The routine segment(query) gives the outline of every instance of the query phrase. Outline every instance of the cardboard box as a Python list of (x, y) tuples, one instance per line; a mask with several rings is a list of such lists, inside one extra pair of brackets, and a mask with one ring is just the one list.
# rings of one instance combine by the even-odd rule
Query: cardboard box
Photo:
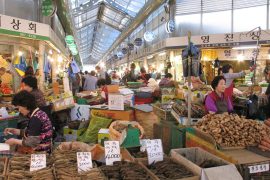
[(109, 129), (100, 129), (98, 133), (98, 143), (101, 144), (103, 143), (101, 142), (107, 141), (105, 140), (109, 140), (110, 136), (109, 131)]
[(108, 96), (108, 104), (109, 110), (124, 110), (124, 96), (120, 94), (111, 94), (111, 92)]
[[(200, 148), (184, 148), (182, 149), (175, 149), (171, 151), (171, 156), (177, 159), (178, 161), (194, 170), (196, 173), (201, 175), (201, 180), (241, 180), (243, 179), (234, 164), (232, 164)], [(209, 168), (205, 168), (201, 165), (209, 162), (211, 164)], [(213, 163), (214, 167), (211, 166)]]
[(119, 93), (119, 85), (107, 85), (108, 94), (109, 93)]
[(175, 95), (162, 95), (162, 103), (167, 103), (175, 98)]
[[(199, 180), (199, 174), (196, 173), (193, 169), (189, 167), (185, 164), (181, 162), (176, 158), (172, 156), (173, 157), (164, 157), (164, 159), (170, 159), (174, 162), (180, 165), (185, 167), (186, 168), (195, 175), (192, 177), (187, 178), (175, 179), (176, 180)], [(148, 159), (146, 158), (142, 158), (138, 159), (135, 160), (138, 160), (139, 164), (141, 164), (144, 168), (151, 176), (152, 177), (156, 180), (160, 180), (159, 179), (151, 170), (147, 168), (148, 163)]]
[(71, 129), (66, 126), (63, 128), (63, 133), (65, 138), (67, 142), (72, 141), (76, 141), (78, 137), (82, 135), (86, 130), (86, 128), (84, 128), (76, 130)]
[(270, 175), (269, 167), (270, 165), (270, 158), (266, 157), (260, 155), (245, 149), (239, 149), (237, 150), (223, 150), (222, 152), (228, 156), (234, 159), (235, 159), (236, 163), (235, 163), (239, 168), (240, 166), (239, 170), (245, 180), (248, 179), (269, 179)]
[(115, 120), (120, 120), (133, 121), (135, 119), (134, 114), (134, 110), (118, 111), (112, 110), (96, 109), (92, 109), (91, 112), (93, 115), (98, 116), (109, 118)]

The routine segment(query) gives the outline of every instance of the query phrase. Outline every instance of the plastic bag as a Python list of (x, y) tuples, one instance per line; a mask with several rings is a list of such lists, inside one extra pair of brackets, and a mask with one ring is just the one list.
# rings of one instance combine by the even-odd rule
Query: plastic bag
[(90, 143), (96, 143), (98, 139), (98, 132), (101, 128), (105, 128), (109, 127), (109, 126), (112, 121), (112, 119), (105, 118), (96, 116), (93, 114), (91, 114), (91, 118), (90, 123), (87, 129), (83, 135), (79, 137), (78, 138), (79, 141)]

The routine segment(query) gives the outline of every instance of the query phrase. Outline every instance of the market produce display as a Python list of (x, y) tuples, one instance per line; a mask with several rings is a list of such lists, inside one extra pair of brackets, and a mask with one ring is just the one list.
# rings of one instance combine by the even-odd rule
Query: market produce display
[(194, 176), (195, 175), (183, 166), (174, 162), (170, 159), (166, 159), (163, 161), (159, 162), (149, 165), (148, 167), (159, 179), (164, 180), (169, 180), (186, 178)]
[(109, 180), (150, 180), (151, 178), (143, 168), (139, 164), (132, 162), (128, 162), (122, 161), (120, 162), (115, 162), (113, 166), (101, 166), (100, 168), (101, 170)]
[[(178, 102), (174, 104), (173, 104), (172, 108), (179, 116), (183, 117), (187, 117), (188, 115), (188, 107), (186, 103), (184, 102)], [(192, 104), (191, 111), (191, 117), (194, 118), (202, 118), (205, 114), (206, 116), (206, 114), (204, 106), (196, 104)]]
[(37, 171), (30, 172), (30, 165), (31, 155), (22, 154), (24, 155), (22, 155), (16, 155), (12, 157), (9, 161), (8, 173), (7, 174), (9, 180), (18, 180), (23, 179), (23, 180), (27, 179), (34, 180), (54, 180), (54, 176), (52, 166), (52, 162), (47, 155), (47, 162), (46, 160), (47, 166), (48, 167)]
[(210, 114), (203, 117), (201, 121), (196, 124), (196, 127), (206, 133), (210, 134), (214, 138), (218, 145), (225, 147), (235, 147), (239, 146), (243, 147), (248, 146), (253, 146), (259, 144), (265, 136), (269, 135), (270, 131), (269, 127), (264, 124), (257, 121), (242, 118), (237, 115), (221, 114)]
[(96, 168), (91, 169), (91, 171), (80, 173), (78, 173), (77, 164), (77, 151), (71, 150), (67, 151), (61, 150), (56, 150), (53, 154), (54, 165), (55, 167), (56, 178), (60, 180), (83, 180), (92, 179), (99, 180), (103, 180), (105, 179), (100, 170)]

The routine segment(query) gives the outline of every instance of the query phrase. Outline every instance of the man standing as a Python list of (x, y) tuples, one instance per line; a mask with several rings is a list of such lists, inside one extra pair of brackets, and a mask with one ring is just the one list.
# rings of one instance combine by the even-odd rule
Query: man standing
[(92, 91), (96, 90), (97, 85), (97, 81), (98, 79), (99, 78), (95, 77), (95, 71), (91, 71), (90, 74), (86, 75), (85, 78), (83, 90), (86, 91)]

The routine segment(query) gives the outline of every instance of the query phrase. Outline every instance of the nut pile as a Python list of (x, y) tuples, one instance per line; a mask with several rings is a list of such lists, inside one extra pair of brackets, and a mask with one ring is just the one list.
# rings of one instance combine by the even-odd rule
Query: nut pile
[(176, 163), (169, 159), (166, 159), (166, 160), (159, 162), (156, 163), (149, 166), (148, 167), (159, 179), (164, 180), (182, 179), (183, 178), (193, 177), (194, 176), (192, 172), (191, 172), (183, 166), (180, 166), (182, 165)]
[(92, 179), (99, 180), (103, 180), (105, 179), (103, 175), (99, 169), (95, 168), (91, 169), (91, 171), (79, 174), (77, 168), (77, 157), (76, 152), (78, 151), (72, 151), (56, 150), (53, 154), (54, 163), (55, 167), (56, 177), (58, 180), (83, 180)]
[(115, 162), (113, 166), (101, 166), (100, 168), (101, 170), (109, 180), (149, 180), (151, 179), (149, 175), (147, 175), (147, 172), (139, 165), (135, 163), (130, 162), (126, 162), (122, 161), (123, 162)]
[(203, 117), (201, 121), (199, 121), (196, 125), (197, 128), (213, 136), (213, 137), (218, 144), (224, 147), (248, 146), (256, 145), (261, 142), (262, 138), (270, 135), (270, 128), (263, 124), (257, 121), (245, 119), (238, 116), (239, 115), (220, 114), (216, 114), (212, 115), (210, 114)]
[(47, 156), (47, 162), (46, 160), (47, 166), (48, 167), (37, 171), (32, 172), (28, 171), (30, 170), (30, 165), (31, 155), (17, 155), (13, 157), (12, 157), (9, 162), (8, 177), (9, 180), (18, 180), (22, 179), (39, 180), (54, 180), (53, 170), (52, 168), (52, 164), (49, 158)]

